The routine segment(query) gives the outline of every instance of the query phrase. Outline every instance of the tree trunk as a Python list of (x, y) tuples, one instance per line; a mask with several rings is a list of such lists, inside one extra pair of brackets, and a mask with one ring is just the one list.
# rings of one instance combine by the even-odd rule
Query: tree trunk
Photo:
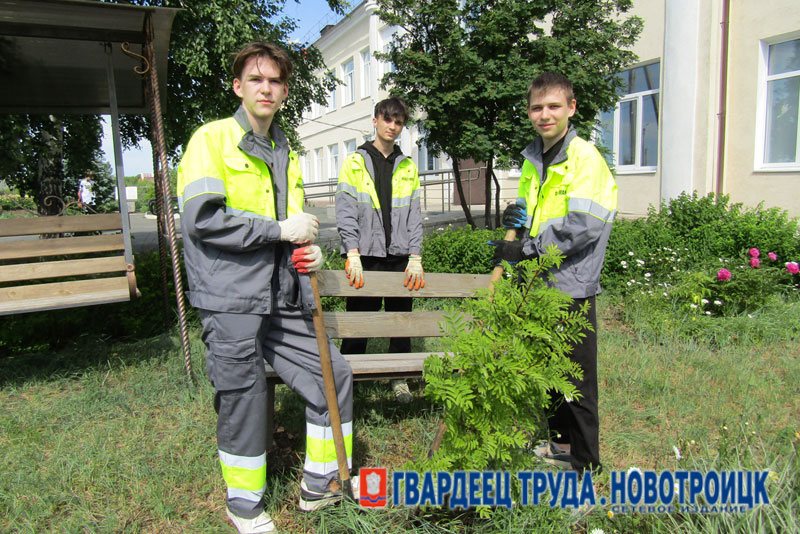
[(37, 183), (38, 184), (37, 207), (40, 216), (49, 216), (61, 214), (65, 204), (63, 197), (63, 160), (62, 156), (63, 136), (61, 121), (56, 121), (50, 132), (42, 131), (43, 149), (39, 155)]
[(476, 226), (469, 207), (466, 201), (460, 173), (459, 163), (457, 157), (450, 156), (453, 163), (453, 169), (456, 187), (459, 195), (459, 200), (467, 222), (473, 230)]
[(495, 228), (499, 228), (501, 224), (500, 199), (501, 193), (501, 188), (499, 182), (493, 170), (492, 171), (491, 176), (495, 184)]
[(485, 229), (492, 229), (493, 227), (491, 215), (492, 210), (491, 207), (491, 200), (492, 196), (491, 191), (491, 183), (490, 178), (493, 174), (493, 153), (491, 153), (487, 159), (487, 165), (484, 177), (485, 201)]

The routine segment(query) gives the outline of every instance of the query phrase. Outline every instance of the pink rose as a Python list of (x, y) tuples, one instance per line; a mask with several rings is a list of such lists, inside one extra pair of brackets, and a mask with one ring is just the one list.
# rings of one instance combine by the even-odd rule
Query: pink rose
[(752, 257), (750, 260), (750, 264), (751, 268), (759, 268), (760, 261), (759, 260), (757, 257)]
[(777, 259), (777, 255), (773, 252), (769, 252), (768, 255), (769, 259), (773, 261), (776, 261)]
[(786, 270), (792, 274), (798, 274), (799, 271), (800, 273), (800, 266), (795, 262), (786, 262)]
[(753, 258), (758, 258), (760, 254), (759, 250), (756, 248), (751, 248), (749, 251), (749, 255)]
[[(732, 275), (730, 271), (726, 269), (723, 268), (718, 271), (717, 276), (718, 280), (722, 281), (726, 281), (730, 279)], [(787, 268), (788, 270), (788, 265)]]

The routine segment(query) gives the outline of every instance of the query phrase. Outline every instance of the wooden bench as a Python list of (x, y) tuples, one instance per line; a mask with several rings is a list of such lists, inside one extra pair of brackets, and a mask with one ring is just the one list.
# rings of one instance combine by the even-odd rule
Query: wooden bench
[[(317, 274), (320, 297), (377, 297), (448, 298), (473, 297), (476, 291), (489, 287), (490, 275), (425, 273), (425, 287), (415, 291), (410, 291), (402, 285), (403, 273), (365, 271), (365, 286), (357, 290), (349, 285), (344, 271), (323, 271)], [(328, 336), (333, 339), (355, 338), (432, 337), (442, 337), (440, 323), (445, 315), (443, 311), (379, 312), (324, 312), (323, 316)], [(391, 353), (344, 355), (353, 370), (354, 380), (370, 380), (420, 377), (422, 373), (423, 362), (429, 355), (442, 353), (427, 351), (412, 353)], [(274, 386), (281, 381), (277, 373), (267, 364), (267, 433), (271, 442), (274, 413)]]
[[(123, 237), (121, 215), (117, 213), (90, 215), (39, 217), (0, 220), (0, 315), (4, 315), (127, 301), (138, 296), (132, 257)], [(48, 239), (38, 239), (43, 234), (60, 236)], [(51, 281), (67, 277), (79, 279), (66, 281)]]

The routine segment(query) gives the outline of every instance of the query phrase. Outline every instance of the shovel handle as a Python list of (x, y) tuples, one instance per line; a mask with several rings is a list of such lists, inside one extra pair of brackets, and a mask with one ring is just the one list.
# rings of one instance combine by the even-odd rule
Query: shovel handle
[(315, 302), (315, 308), (312, 312), (313, 323), (318, 344), (322, 372), (328, 409), (330, 416), (332, 431), (337, 459), (339, 476), (343, 487), (344, 494), (352, 498), (352, 492), (349, 468), (347, 464), (347, 457), (343, 434), (336, 390), (330, 354), (329, 344), (325, 328), (316, 272), (310, 272), (309, 276)]

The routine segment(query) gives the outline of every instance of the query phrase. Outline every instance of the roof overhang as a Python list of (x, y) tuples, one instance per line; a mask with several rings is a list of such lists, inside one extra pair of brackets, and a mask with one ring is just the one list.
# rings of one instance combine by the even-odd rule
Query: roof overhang
[(143, 57), (146, 38), (146, 17), (149, 12), (153, 26), (153, 40), (163, 113), (165, 106), (168, 52), (171, 26), (178, 9), (135, 6), (83, 0), (1, 0), (0, 5), (0, 114), (110, 114), (110, 101), (105, 44), (110, 42), (119, 112), (123, 114), (149, 113), (144, 91), (145, 78), (132, 70), (142, 65), (141, 61), (122, 52), (121, 45), (127, 41), (129, 50)]

